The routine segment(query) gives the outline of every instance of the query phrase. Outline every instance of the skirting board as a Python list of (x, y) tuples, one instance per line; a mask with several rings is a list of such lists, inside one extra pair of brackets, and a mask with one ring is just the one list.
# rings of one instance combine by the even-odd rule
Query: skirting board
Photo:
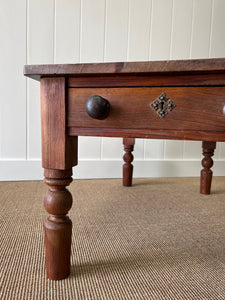
[[(200, 175), (201, 163), (199, 160), (137, 160), (133, 162), (134, 168), (134, 178), (153, 177), (195, 177)], [(0, 163), (0, 181), (12, 181), (35, 180), (43, 180), (43, 170), (41, 166), (41, 161), (37, 160), (2, 160)], [(122, 168), (123, 162), (119, 160), (80, 160), (78, 166), (73, 168), (74, 179), (86, 179), (109, 178), (122, 178)], [(214, 176), (225, 176), (225, 160), (215, 160), (213, 168)]]

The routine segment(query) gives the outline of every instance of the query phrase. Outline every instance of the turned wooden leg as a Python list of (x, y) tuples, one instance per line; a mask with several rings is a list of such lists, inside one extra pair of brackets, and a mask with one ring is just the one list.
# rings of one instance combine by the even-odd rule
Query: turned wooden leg
[(44, 199), (44, 204), (46, 211), (50, 214), (44, 225), (45, 235), (46, 264), (47, 272), (47, 276), (49, 279), (58, 280), (66, 278), (70, 272), (70, 261), (71, 243), (72, 223), (67, 214), (72, 205), (72, 195), (66, 188), (72, 181), (72, 169), (66, 170), (59, 170), (45, 169), (44, 173), (45, 177), (44, 182), (50, 187)]
[(213, 161), (212, 156), (214, 155), (214, 151), (216, 147), (216, 142), (202, 142), (203, 156), (205, 157), (202, 159), (202, 163), (203, 169), (201, 170), (200, 187), (200, 193), (205, 194), (210, 194), (211, 184), (213, 171), (210, 169), (213, 165)]
[(123, 138), (123, 142), (125, 154), (124, 153), (123, 159), (125, 163), (123, 165), (123, 186), (132, 186), (132, 181), (133, 167), (132, 163), (133, 159), (133, 155), (132, 152), (134, 148), (135, 140), (134, 138)]
[(44, 225), (45, 233), (46, 262), (47, 278), (55, 280), (63, 279), (69, 275), (70, 271), (71, 234), (72, 228), (72, 223), (67, 214), (72, 205), (72, 195), (66, 188), (72, 181), (72, 167), (77, 165), (77, 136), (67, 136), (67, 129), (66, 120), (67, 112), (66, 81), (64, 77), (49, 77), (41, 78), (41, 105), (42, 127), (42, 165), (44, 169), (44, 173), (45, 177), (44, 182), (49, 186), (49, 190), (46, 195), (44, 201), (45, 210), (50, 214)]

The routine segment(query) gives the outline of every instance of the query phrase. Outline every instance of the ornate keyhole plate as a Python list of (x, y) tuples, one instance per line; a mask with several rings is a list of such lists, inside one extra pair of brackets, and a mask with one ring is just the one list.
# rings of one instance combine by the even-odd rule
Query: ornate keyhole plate
[(153, 101), (150, 105), (157, 113), (161, 118), (164, 118), (168, 113), (168, 111), (172, 111), (176, 106), (174, 102), (164, 93), (162, 93), (157, 99)]

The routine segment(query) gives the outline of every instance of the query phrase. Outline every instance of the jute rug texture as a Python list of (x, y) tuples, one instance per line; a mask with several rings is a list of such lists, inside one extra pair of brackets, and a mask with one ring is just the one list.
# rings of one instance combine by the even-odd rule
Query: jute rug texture
[(41, 181), (27, 182), (0, 182), (0, 300), (42, 299), (101, 300), (195, 299), (225, 300), (225, 177), (214, 177), (211, 195), (204, 196), (199, 193), (199, 178), (179, 178), (135, 179), (133, 188), (121, 187), (121, 180), (75, 180), (70, 186), (74, 201), (69, 215), (73, 222), (71, 269), (70, 277), (61, 281), (51, 281), (46, 278), (44, 256), (43, 223), (47, 215), (43, 207), (43, 199), (47, 188)]

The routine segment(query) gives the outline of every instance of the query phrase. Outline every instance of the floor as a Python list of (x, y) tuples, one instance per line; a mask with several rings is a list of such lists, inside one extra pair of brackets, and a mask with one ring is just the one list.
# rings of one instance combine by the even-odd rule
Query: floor
[(200, 299), (225, 300), (225, 177), (214, 177), (211, 195), (199, 195), (199, 178), (177, 178), (135, 179), (133, 187), (122, 187), (120, 179), (106, 180), (76, 180), (69, 186), (75, 200), (69, 215), (73, 222), (73, 238), (72, 242), (71, 273), (70, 277), (61, 281), (51, 281), (46, 278), (44, 258), (43, 235), (43, 223), (47, 215), (43, 208), (43, 198), (47, 188), (41, 181), (25, 182), (0, 182), (0, 299), (54, 299), (89, 300), (184, 299)]

